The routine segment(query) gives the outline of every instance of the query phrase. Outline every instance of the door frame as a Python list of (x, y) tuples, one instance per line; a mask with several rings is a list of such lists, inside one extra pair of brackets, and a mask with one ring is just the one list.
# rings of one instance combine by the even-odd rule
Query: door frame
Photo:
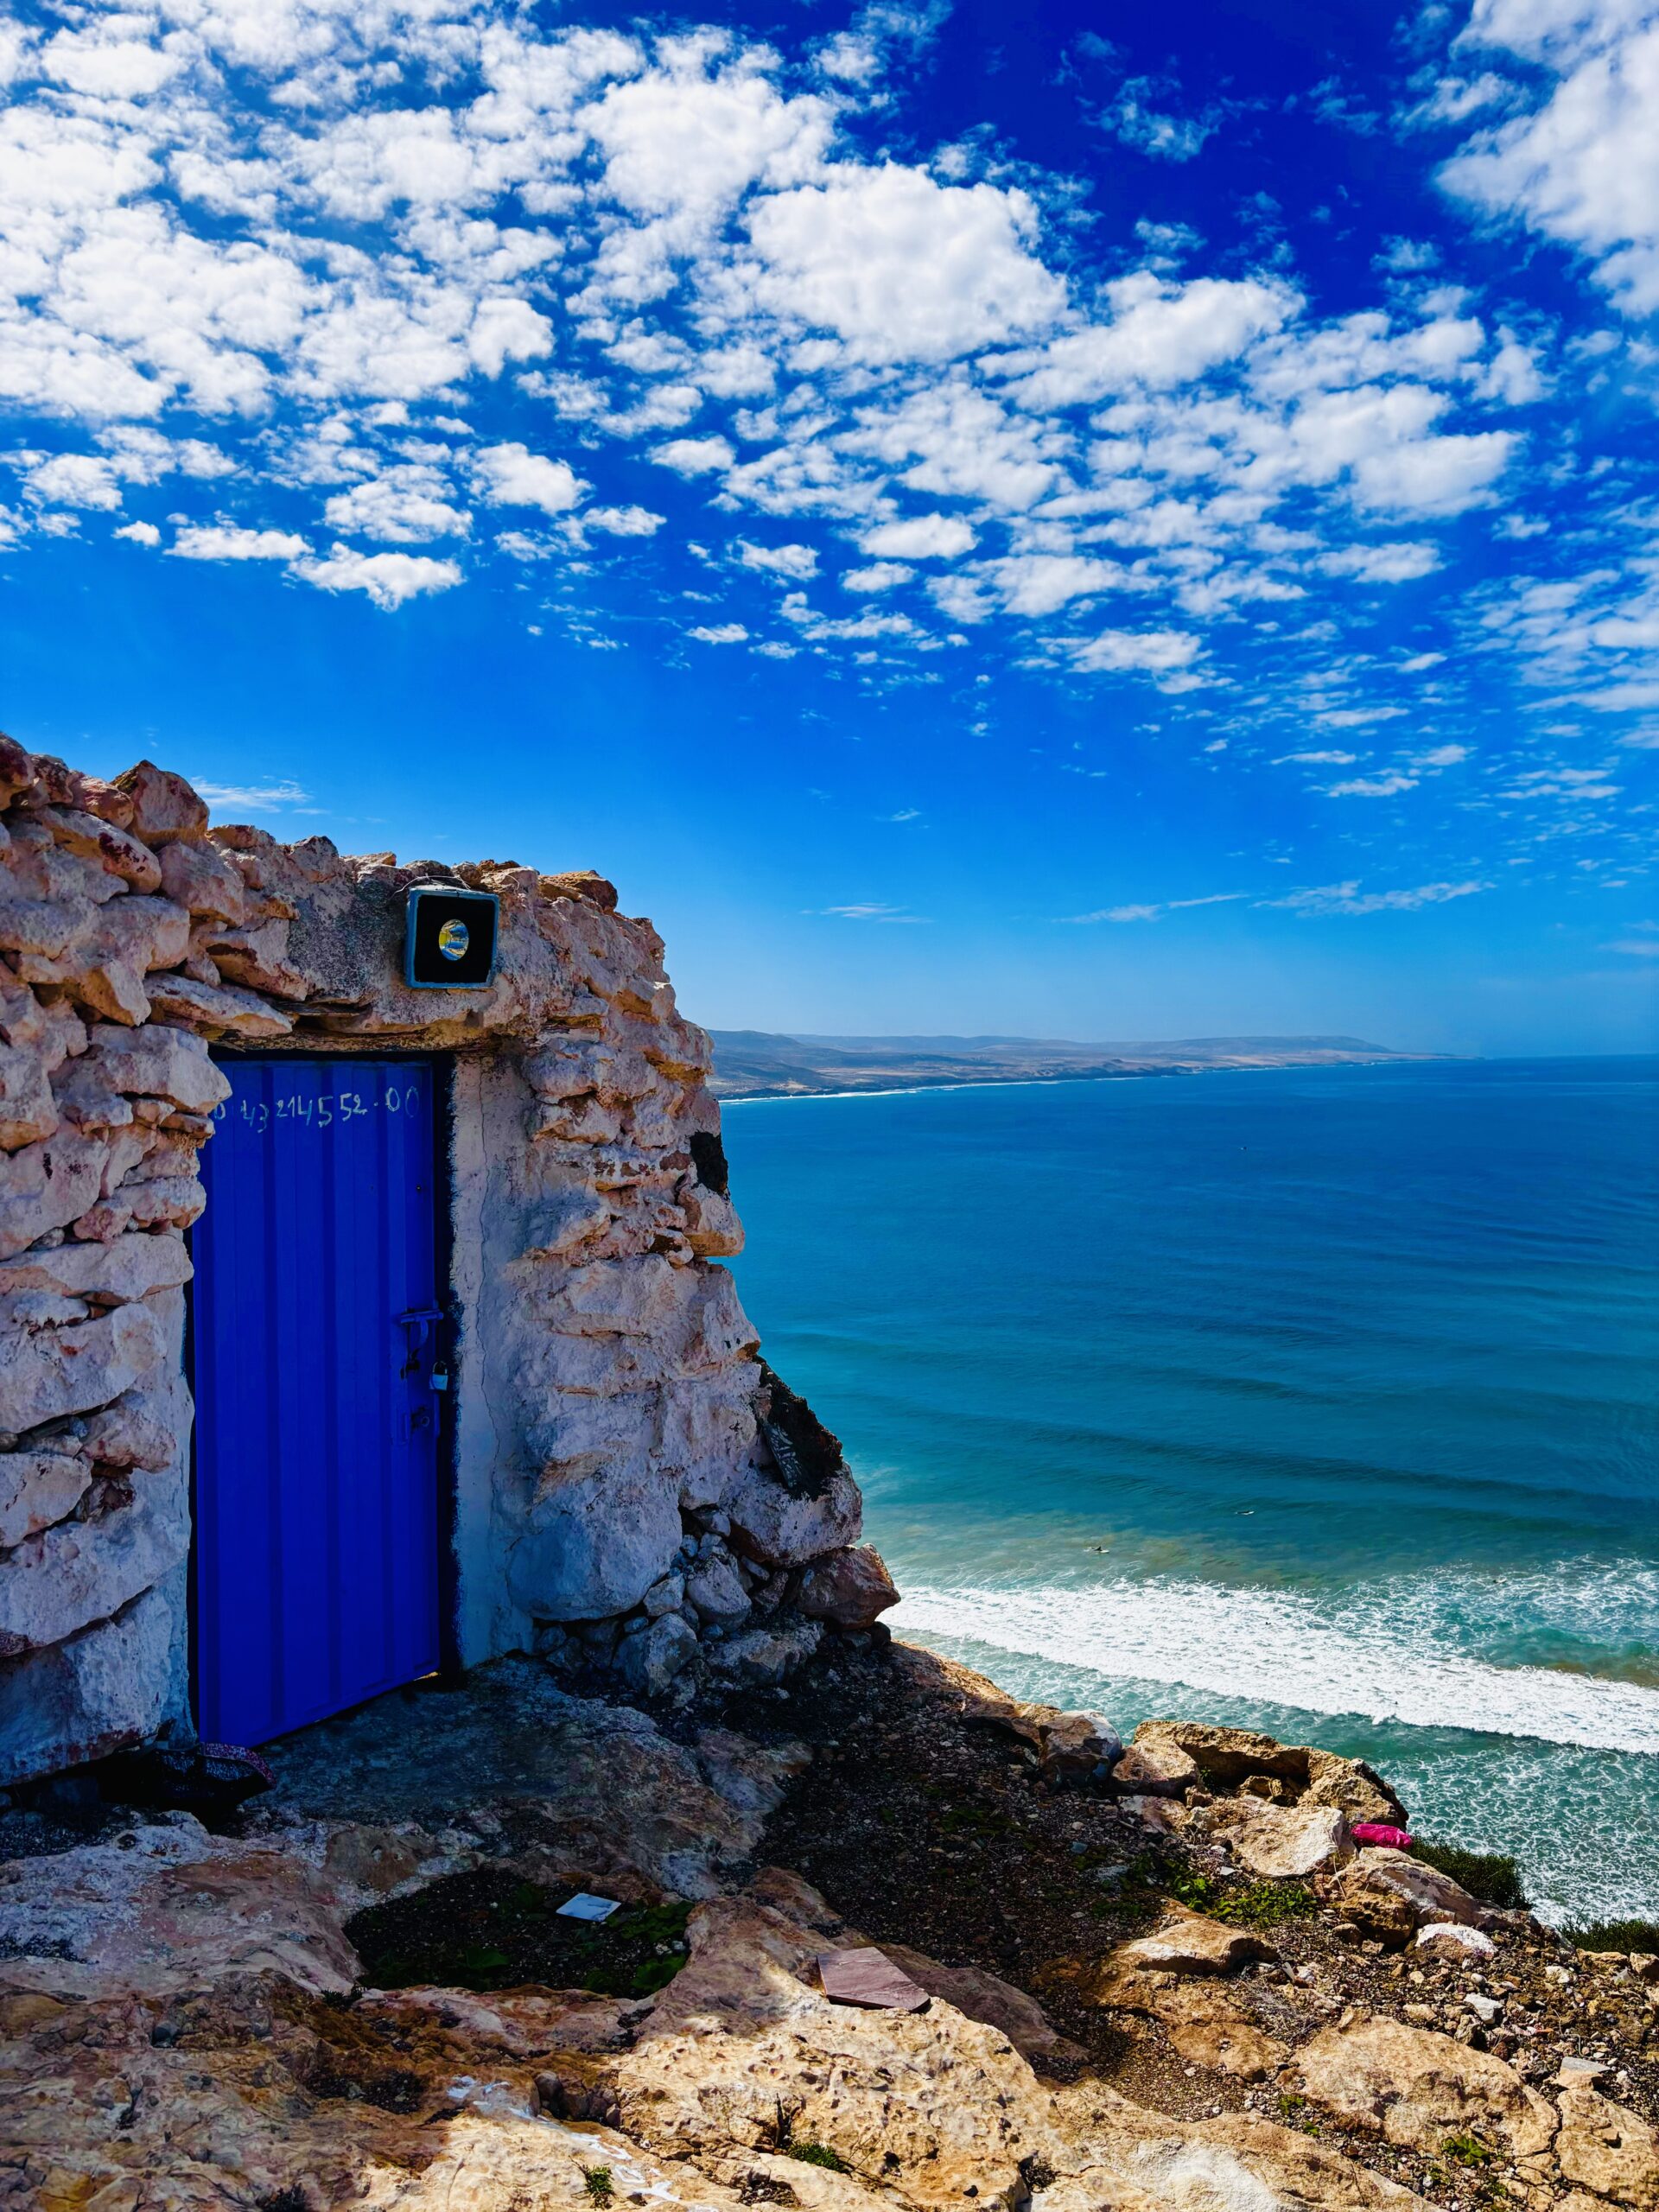
[[(456, 1552), (458, 1500), (457, 1444), (462, 1321), (454, 1286), (454, 1145), (455, 1097), (454, 1053), (401, 1049), (383, 1051), (321, 1050), (308, 1045), (287, 1050), (213, 1048), (214, 1064), (288, 1063), (301, 1059), (373, 1062), (377, 1065), (423, 1065), (432, 1076), (434, 1269), (439, 1300), (446, 1317), (440, 1348), (447, 1356), (451, 1386), (436, 1397), (435, 1493), (436, 1595), (440, 1683), (451, 1688), (461, 1677), (458, 1609), (459, 1566)], [(198, 1589), (198, 1429), (195, 1414), (195, 1276), (185, 1292), (183, 1372), (192, 1400), (188, 1480), (190, 1538), (187, 1566), (188, 1699), (191, 1726), (199, 1732), (200, 1637)], [(184, 1237), (194, 1264), (194, 1225)]]

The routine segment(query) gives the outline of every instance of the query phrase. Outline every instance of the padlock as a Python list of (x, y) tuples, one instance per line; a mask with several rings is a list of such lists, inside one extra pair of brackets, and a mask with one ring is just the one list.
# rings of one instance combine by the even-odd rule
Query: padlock
[(447, 1391), (449, 1387), (450, 1376), (447, 1367), (437, 1365), (433, 1368), (430, 1374), (430, 1386), (435, 1391)]

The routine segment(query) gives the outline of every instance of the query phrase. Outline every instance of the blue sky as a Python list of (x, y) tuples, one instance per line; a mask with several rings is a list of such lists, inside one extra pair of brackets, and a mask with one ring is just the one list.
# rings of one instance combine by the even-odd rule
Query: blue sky
[(110, 771), (144, 751), (195, 776), (223, 815), (362, 849), (600, 868), (664, 930), (686, 1009), (717, 1027), (1009, 1031), (1099, 1038), (1340, 1028), (1420, 1047), (1491, 1052), (1653, 1050), (1659, 939), (1652, 797), (1659, 752), (1659, 13), (1632, 0), (1522, 0), (1317, 10), (1270, 0), (1205, 10), (806, 4), (664, 16), (425, 0), (155, 0), (155, 5), (26, 7), (0, 24), (0, 476), (7, 727), (26, 743)]

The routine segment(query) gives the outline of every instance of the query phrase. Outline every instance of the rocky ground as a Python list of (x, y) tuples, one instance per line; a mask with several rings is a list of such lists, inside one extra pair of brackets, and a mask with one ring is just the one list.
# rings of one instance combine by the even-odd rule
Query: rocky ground
[[(1094, 1720), (1021, 1706), (930, 1655), (830, 1643), (792, 1683), (657, 1715), (563, 1688), (543, 1664), (505, 1661), (452, 1694), (404, 1692), (276, 1748), (277, 1788), (213, 1834), (192, 1817), (58, 1801), (1, 1820), (0, 1961), (0, 2202), (58, 2212), (154, 2212), (172, 2206), (516, 2208), (774, 2203), (830, 2212), (994, 2202), (1014, 2212), (1265, 2212), (1305, 2207), (1659, 2212), (1659, 1961), (1580, 1953), (1519, 1911), (1492, 1909), (1413, 1857), (1353, 1845), (1349, 1825), (1396, 1811), (1385, 1783), (1344, 1760), (1227, 1732), (1151, 1723), (1125, 1755)], [(928, 1995), (921, 2012), (861, 2011), (825, 1999), (817, 1955), (878, 1942)], [(607, 1936), (589, 1936), (550, 1910), (577, 1886), (625, 1900)]]

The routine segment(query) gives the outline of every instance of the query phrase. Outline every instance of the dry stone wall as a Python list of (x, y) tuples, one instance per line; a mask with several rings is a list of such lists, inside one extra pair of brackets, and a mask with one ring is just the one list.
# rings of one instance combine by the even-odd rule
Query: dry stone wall
[[(189, 1724), (186, 1620), (191, 1405), (181, 1368), (190, 1227), (205, 1204), (197, 1158), (229, 1087), (213, 1050), (429, 1050), (454, 1055), (458, 1212), (465, 1201), (460, 1526), (463, 1654), (475, 1659), (526, 1642), (656, 1693), (712, 1666), (745, 1681), (774, 1680), (830, 1626), (861, 1633), (893, 1593), (860, 1535), (860, 1498), (834, 1440), (766, 1369), (723, 1259), (742, 1248), (707, 1078), (709, 1040), (678, 1013), (651, 924), (621, 916), (604, 880), (486, 861), (459, 867), (342, 856), (322, 837), (285, 845), (251, 826), (217, 825), (184, 779), (145, 762), (109, 784), (0, 741), (0, 1782), (54, 1770)], [(404, 894), (423, 881), (487, 889), (501, 899), (498, 978), (486, 991), (413, 992), (401, 980)]]

